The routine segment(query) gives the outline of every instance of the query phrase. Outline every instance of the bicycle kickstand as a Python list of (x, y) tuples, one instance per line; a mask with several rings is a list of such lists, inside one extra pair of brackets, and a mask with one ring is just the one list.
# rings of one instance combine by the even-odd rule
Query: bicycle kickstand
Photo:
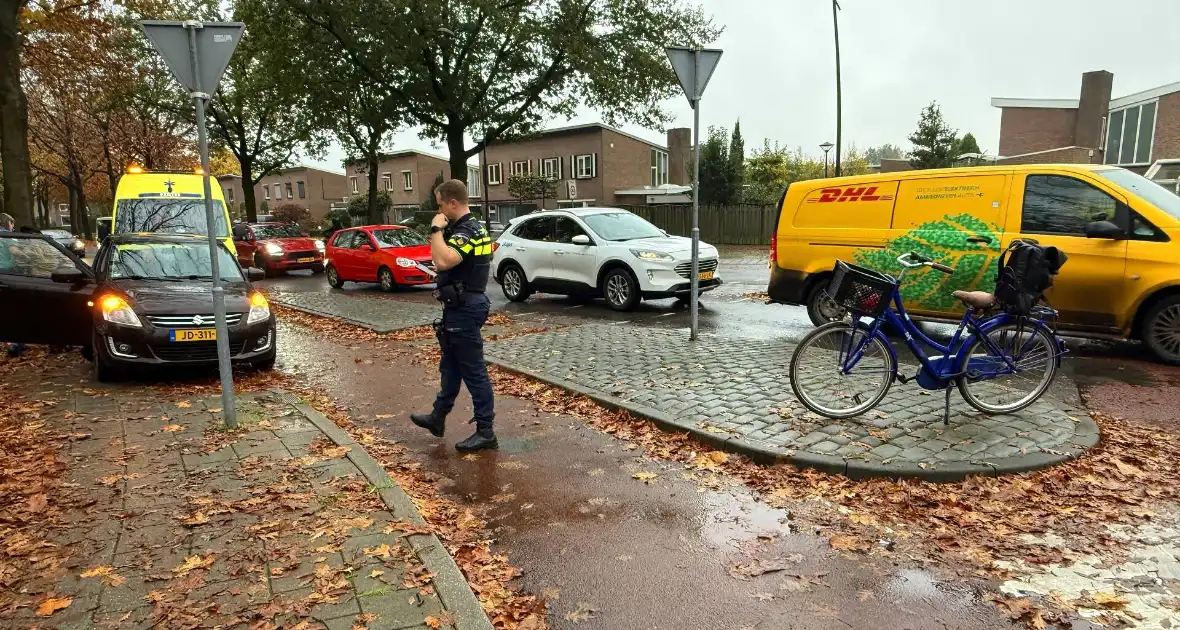
[(949, 412), (951, 392), (953, 390), (949, 386), (945, 389), (944, 412), (944, 425), (949, 426)]

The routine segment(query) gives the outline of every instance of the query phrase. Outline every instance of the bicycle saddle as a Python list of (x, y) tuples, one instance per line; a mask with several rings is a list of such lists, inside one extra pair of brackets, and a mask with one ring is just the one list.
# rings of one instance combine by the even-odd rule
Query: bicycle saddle
[(969, 291), (955, 290), (952, 295), (968, 306), (982, 310), (986, 310), (994, 307), (996, 303), (995, 297), (992, 293), (980, 291)]

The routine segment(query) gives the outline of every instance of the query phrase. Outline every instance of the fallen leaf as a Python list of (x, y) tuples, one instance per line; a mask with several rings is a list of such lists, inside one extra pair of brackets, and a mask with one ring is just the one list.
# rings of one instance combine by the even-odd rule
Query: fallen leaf
[(1103, 608), (1112, 609), (1120, 609), (1129, 604), (1129, 600), (1113, 593), (1101, 592), (1097, 592), (1092, 597), (1093, 601)]
[(195, 512), (193, 515), (181, 521), (184, 525), (191, 525), (189, 526), (204, 524), (209, 522), (209, 517), (205, 514), (201, 512)]
[(868, 543), (854, 536), (840, 535), (834, 535), (829, 540), (831, 548), (837, 550), (862, 550), (870, 548)]
[(211, 554), (203, 558), (199, 555), (195, 555), (187, 557), (184, 563), (183, 563), (172, 570), (173, 574), (178, 577), (183, 576), (192, 571), (198, 569), (205, 569), (211, 567), (215, 560), (215, 555)]
[(175, 403), (177, 407), (183, 408), (187, 408), (191, 407), (191, 403), (188, 401), (182, 401)]
[(375, 414), (375, 419), (390, 419), (394, 417), (394, 415), (392, 414)]
[(368, 577), (372, 578), (376, 578), (384, 574), (384, 571), (377, 569), (373, 569)]
[(575, 623), (579, 623), (590, 619), (595, 616), (595, 610), (588, 604), (579, 602), (576, 610), (568, 612), (564, 617), (567, 620)]
[(633, 478), (644, 481), (649, 481), (658, 477), (657, 473), (644, 471), (642, 472), (638, 472), (633, 474)]
[(429, 627), (433, 629), (437, 629), (441, 627), (441, 623), (439, 619), (433, 616), (428, 616), (424, 619), (424, 623)]
[(126, 582), (125, 578), (115, 573), (113, 567), (108, 565), (101, 565), (88, 570), (80, 574), (81, 577), (88, 578), (100, 577), (108, 586), (119, 586)]
[(392, 548), (387, 543), (382, 543), (380, 546), (364, 548), (364, 553), (377, 557), (388, 559), (392, 557)]
[(170, 424), (163, 427), (161, 431), (170, 432), (176, 432), (184, 430), (184, 426), (176, 424)]
[(31, 496), (30, 496), (27, 502), (27, 510), (32, 513), (39, 513), (44, 511), (48, 506), (48, 501), (47, 496), (43, 493), (37, 493)]
[(52, 615), (59, 610), (69, 607), (72, 602), (72, 598), (68, 597), (62, 598), (49, 598), (41, 602), (36, 611), (37, 616), (47, 617)]
[(712, 451), (708, 456), (712, 461), (718, 464), (723, 464), (727, 462), (729, 457), (728, 453), (723, 452), (719, 451)]

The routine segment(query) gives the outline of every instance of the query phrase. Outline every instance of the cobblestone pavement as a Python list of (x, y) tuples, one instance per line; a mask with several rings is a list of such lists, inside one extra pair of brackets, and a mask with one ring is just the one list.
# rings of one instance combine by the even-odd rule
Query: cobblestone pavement
[(282, 392), (243, 396), (239, 413), (242, 433), (219, 433), (219, 399), (168, 402), (153, 396), (152, 389), (70, 392), (43, 418), (56, 429), (74, 433), (69, 482), (91, 494), (93, 507), (78, 516), (54, 543), (71, 548), (69, 563), (43, 575), (39, 584), (22, 584), (24, 591), (69, 599), (67, 606), (43, 618), (27, 607), (0, 625), (7, 627), (103, 628), (201, 627), (314, 628), (424, 629), (441, 619), (444, 627), (491, 629), (478, 603), (437, 537), (416, 532), (423, 522), (412, 502), (388, 478), (372, 480), (374, 463), (357, 444), (338, 445), (323, 431), (341, 432), (329, 421)]
[(1018, 414), (990, 416), (977, 412), (953, 391), (949, 426), (943, 426), (943, 393), (925, 391), (913, 384), (896, 384), (878, 408), (858, 418), (834, 421), (810, 412), (793, 398), (787, 369), (794, 344), (778, 341), (732, 340), (704, 337), (694, 344), (687, 341), (687, 333), (622, 325), (586, 325), (487, 344), (488, 360), (595, 397), (680, 429), (687, 429), (712, 442), (768, 460), (784, 458), (803, 465), (856, 476), (879, 475), (917, 476), (938, 480), (960, 479), (968, 474), (999, 474), (1043, 467), (1081, 453), (1098, 441), (1096, 424), (1073, 401), (1065, 402), (1047, 396)]
[(381, 295), (351, 295), (339, 292), (320, 293), (308, 292), (282, 292), (272, 294), (271, 299), (280, 304), (320, 315), (338, 318), (383, 333), (430, 324), (441, 316), (442, 308), (436, 304), (427, 304), (387, 298)]

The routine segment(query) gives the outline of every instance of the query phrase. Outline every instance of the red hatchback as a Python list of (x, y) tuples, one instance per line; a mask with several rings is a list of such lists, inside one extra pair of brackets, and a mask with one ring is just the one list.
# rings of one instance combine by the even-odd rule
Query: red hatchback
[(431, 284), (433, 279), (417, 267), (417, 263), (433, 270), (430, 247), (425, 237), (414, 230), (400, 225), (376, 225), (339, 230), (333, 234), (327, 246), (326, 268), (328, 281), (333, 288), (341, 288), (345, 282), (377, 282), (383, 291), (391, 291), (400, 286)]
[(270, 222), (268, 223), (238, 224), (234, 226), (233, 232), (234, 242), (239, 262), (244, 267), (256, 267), (265, 271), (268, 277), (288, 270), (310, 269), (316, 274), (324, 271), (325, 246), (322, 240), (306, 236), (295, 223)]

